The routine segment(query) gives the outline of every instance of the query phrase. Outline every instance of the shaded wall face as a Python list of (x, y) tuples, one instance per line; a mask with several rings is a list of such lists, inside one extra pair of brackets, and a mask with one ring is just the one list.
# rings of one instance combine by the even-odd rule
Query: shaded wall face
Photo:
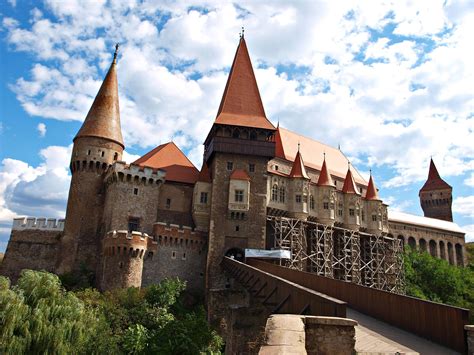
[(100, 237), (105, 231), (102, 225), (102, 217), (104, 206), (104, 181), (105, 172), (109, 169), (115, 158), (120, 159), (123, 149), (119, 144), (98, 138), (87, 137), (77, 139), (74, 145), (71, 161), (72, 176), (68, 199), (64, 232), (61, 242), (60, 256), (57, 269), (59, 274), (84, 267), (94, 271), (98, 264), (100, 249)]
[(158, 201), (157, 221), (160, 221), (173, 224), (188, 226), (193, 226), (192, 211), (192, 203), (194, 186), (187, 184), (181, 184), (167, 181), (162, 185)]
[(420, 203), (424, 213), (425, 217), (435, 218), (449, 221), (453, 221), (452, 216), (452, 189), (439, 189), (441, 190), (426, 191), (420, 192)]
[(146, 233), (151, 235), (153, 231), (153, 224), (157, 219), (158, 203), (161, 186), (155, 183), (143, 182), (141, 181), (135, 182), (133, 178), (132, 181), (127, 181), (125, 177), (122, 181), (118, 180), (108, 185), (106, 190), (104, 214), (105, 233), (112, 230), (128, 230), (130, 217), (139, 221), (138, 231)]
[(12, 282), (15, 283), (23, 269), (41, 270), (45, 270), (49, 272), (55, 272), (55, 266), (59, 248), (59, 240), (61, 236), (61, 232), (55, 231), (27, 230), (19, 231), (14, 229), (11, 234), (4, 258), (0, 266), (0, 274), (9, 277)]
[(135, 252), (126, 251), (124, 254), (109, 256), (104, 257), (102, 261), (102, 275), (100, 288), (103, 290), (109, 290), (121, 288), (136, 287), (141, 287), (142, 281), (143, 259), (147, 255), (140, 256), (130, 255)]

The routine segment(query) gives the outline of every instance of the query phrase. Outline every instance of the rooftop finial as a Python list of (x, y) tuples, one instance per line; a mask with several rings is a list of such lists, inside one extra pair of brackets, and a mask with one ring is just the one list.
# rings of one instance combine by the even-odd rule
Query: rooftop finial
[(323, 158), (325, 161), (325, 159), (326, 154), (324, 150), (323, 154)]
[(278, 117), (277, 126), (277, 130), (279, 127), (279, 119)]
[(244, 33), (245, 31), (244, 26), (242, 26), (241, 31), (241, 38), (244, 38)]
[(338, 146), (338, 150), (341, 150), (341, 147), (339, 142)]
[(348, 168), (350, 171), (350, 169), (351, 164), (349, 160), (348, 162)]
[(370, 167), (369, 171), (371, 177), (372, 174), (372, 169)]
[(118, 53), (119, 47), (119, 43), (116, 43), (115, 48), (114, 57), (113, 59), (113, 63), (116, 63), (116, 61)]
[(300, 150), (300, 142), (298, 140), (298, 153)]

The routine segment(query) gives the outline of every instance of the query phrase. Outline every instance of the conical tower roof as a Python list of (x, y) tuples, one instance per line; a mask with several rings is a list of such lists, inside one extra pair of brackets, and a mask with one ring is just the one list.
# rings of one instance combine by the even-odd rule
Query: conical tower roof
[(252, 66), (246, 43), (243, 34), (240, 39), (220, 105), (218, 111), (215, 123), (220, 124), (232, 125), (276, 130), (273, 124), (267, 119)]
[(348, 169), (344, 183), (342, 190), (342, 192), (350, 194), (359, 194), (358, 190), (353, 178), (350, 168), (348, 168)]
[(301, 153), (300, 152), (298, 148), (298, 151), (295, 157), (290, 174), (290, 177), (295, 178), (301, 178), (310, 179), (306, 171)]
[(321, 170), (317, 184), (317, 186), (330, 186), (334, 187), (335, 186), (330, 174), (329, 173), (327, 167), (325, 158), (324, 157)]
[(379, 195), (378, 197), (378, 192), (376, 188), (375, 184), (373, 180), (372, 174), (371, 173), (368, 186), (365, 198), (368, 200), (380, 200)]
[(118, 85), (116, 71), (116, 62), (117, 50), (114, 55), (114, 59), (108, 71), (96, 97), (90, 109), (82, 126), (73, 140), (82, 137), (95, 137), (104, 138), (115, 142), (124, 147), (121, 130), (119, 106)]
[(429, 172), (427, 180), (423, 186), (420, 190), (420, 192), (423, 191), (429, 191), (441, 189), (451, 189), (452, 187), (448, 184), (441, 178), (435, 165), (433, 159), (431, 159), (430, 162)]

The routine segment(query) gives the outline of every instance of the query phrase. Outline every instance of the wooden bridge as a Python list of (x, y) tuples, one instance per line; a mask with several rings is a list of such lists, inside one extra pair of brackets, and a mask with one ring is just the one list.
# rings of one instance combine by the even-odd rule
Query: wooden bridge
[(231, 276), (246, 288), (250, 295), (272, 310), (272, 314), (296, 314), (344, 317), (356, 320), (359, 324), (356, 328), (356, 351), (360, 353), (451, 354), (468, 352), (464, 327), (468, 323), (469, 315), (468, 310), (358, 285), (280, 266), (249, 258), (246, 264), (225, 256), (221, 265)]

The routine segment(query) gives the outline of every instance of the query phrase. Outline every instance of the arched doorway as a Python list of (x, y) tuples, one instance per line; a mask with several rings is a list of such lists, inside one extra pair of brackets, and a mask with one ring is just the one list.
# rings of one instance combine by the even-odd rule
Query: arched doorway
[(430, 240), (429, 243), (429, 250), (430, 254), (434, 257), (437, 257), (437, 252), (436, 248), (437, 246), (435, 241), (434, 240)]
[(457, 243), (455, 246), (456, 257), (456, 261), (458, 266), (462, 266), (464, 265), (463, 258), (463, 250), (462, 245)]
[(409, 237), (408, 240), (408, 245), (411, 247), (409, 248), (415, 249), (416, 247), (416, 241), (414, 237)]
[(444, 241), (440, 241), (439, 243), (440, 253), (440, 258), (444, 259), (444, 260), (448, 259), (446, 257), (446, 251), (445, 246), (446, 248)]
[(448, 245), (448, 254), (449, 262), (452, 266), (454, 263), (454, 254), (453, 247), (451, 242), (448, 242), (447, 247)]
[(425, 241), (422, 237), (419, 241), (419, 245), (420, 251), (425, 252), (427, 251), (427, 246), (426, 239)]

